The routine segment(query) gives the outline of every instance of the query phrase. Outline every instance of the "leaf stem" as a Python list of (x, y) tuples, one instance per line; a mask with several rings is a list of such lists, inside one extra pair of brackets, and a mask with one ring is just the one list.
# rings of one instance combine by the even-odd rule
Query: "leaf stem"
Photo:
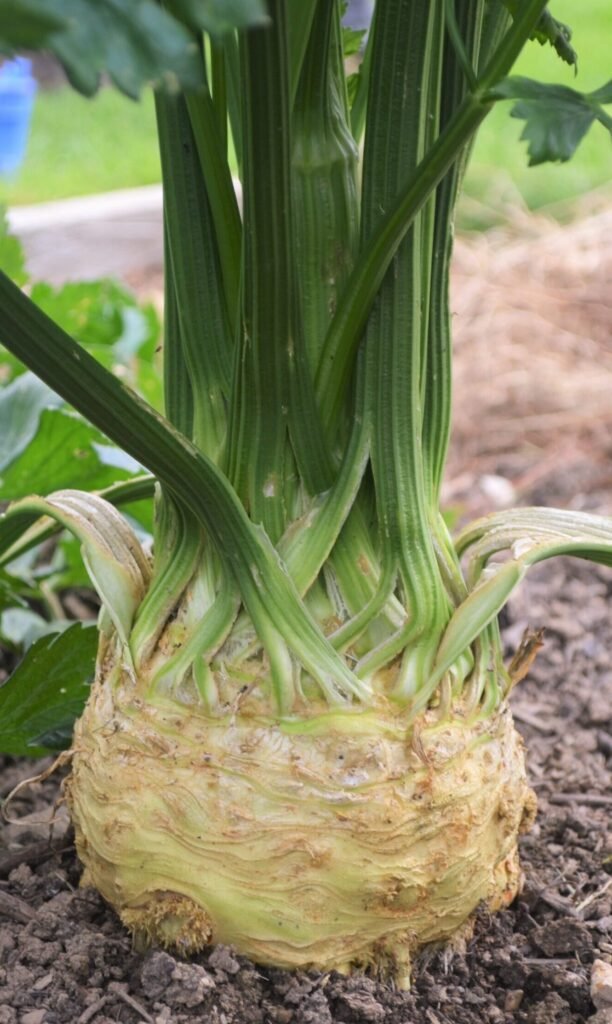
[(359, 343), (380, 284), (398, 248), (418, 213), (491, 108), (493, 101), (486, 98), (491, 88), (508, 73), (546, 6), (546, 0), (526, 0), (512, 25), (479, 75), (477, 89), (467, 95), (433, 145), (423, 157), (367, 241), (352, 273), (328, 332), (317, 373), (317, 395), (326, 430), (330, 431), (337, 419), (355, 350)]
[(0, 342), (31, 368), (37, 375), (126, 451), (157, 476), (195, 516), (208, 533), (222, 559), (231, 567), (247, 609), (254, 622), (266, 620), (283, 638), (294, 656), (326, 690), (332, 685), (347, 699), (366, 699), (367, 691), (335, 652), (303, 604), (266, 532), (253, 526), (227, 478), (179, 432), (94, 359), (29, 300), (7, 276), (0, 271)]

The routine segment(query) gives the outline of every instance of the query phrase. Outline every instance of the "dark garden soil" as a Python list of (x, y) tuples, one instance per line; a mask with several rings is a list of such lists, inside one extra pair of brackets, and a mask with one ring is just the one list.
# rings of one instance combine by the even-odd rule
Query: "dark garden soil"
[[(612, 838), (606, 829), (612, 800), (612, 732), (609, 725), (612, 702), (612, 571), (560, 561), (537, 571), (505, 613), (505, 635), (509, 650), (517, 646), (525, 626), (546, 626), (546, 643), (527, 681), (521, 683), (513, 700), (518, 726), (527, 743), (531, 781), (538, 794), (540, 810), (536, 826), (522, 841), (524, 891), (509, 910), (494, 916), (481, 909), (476, 917), (473, 937), (457, 950), (426, 950), (416, 962), (413, 988), (408, 994), (360, 973), (348, 979), (337, 974), (289, 973), (254, 966), (225, 947), (185, 962), (160, 951), (137, 953), (117, 918), (93, 890), (79, 888), (80, 871), (65, 820), (61, 816), (50, 844), (46, 827), (5, 825), (0, 851), (0, 1024), (121, 1024), (203, 1022), (219, 1024), (470, 1024), (523, 1021), (529, 1024), (579, 1024), (595, 1012), (589, 997), (590, 966), (595, 958), (612, 961)], [(12, 803), (11, 815), (36, 819), (49, 814), (60, 790), (57, 776), (24, 789)], [(18, 780), (34, 773), (31, 763), (6, 761), (0, 779), (0, 792), (5, 796)]]

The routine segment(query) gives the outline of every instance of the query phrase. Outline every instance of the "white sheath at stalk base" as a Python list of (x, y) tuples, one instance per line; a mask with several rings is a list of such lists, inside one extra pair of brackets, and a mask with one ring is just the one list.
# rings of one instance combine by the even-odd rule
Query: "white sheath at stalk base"
[(408, 731), (402, 714), (385, 704), (372, 711), (332, 712), (315, 719), (276, 723), (238, 713), (221, 720), (172, 703), (129, 702), (127, 678), (115, 686), (97, 684), (76, 732), (69, 794), (79, 854), (86, 867), (86, 881), (96, 886), (140, 939), (189, 952), (209, 943), (227, 943), (259, 963), (329, 970), (371, 965), (405, 983), (413, 950), (425, 943), (452, 938), (482, 900), (495, 907), (509, 903), (518, 889), (517, 835), (530, 823), (536, 801), (526, 781), (522, 746), (507, 706), (488, 720), (468, 725), (461, 717), (440, 726), (429, 711)]

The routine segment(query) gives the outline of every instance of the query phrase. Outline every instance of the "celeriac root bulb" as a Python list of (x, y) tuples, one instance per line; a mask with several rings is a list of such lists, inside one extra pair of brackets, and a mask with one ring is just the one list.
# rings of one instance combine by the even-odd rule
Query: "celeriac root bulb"
[(425, 943), (450, 939), (484, 900), (494, 907), (509, 903), (518, 888), (517, 835), (532, 819), (535, 798), (526, 781), (522, 746), (507, 706), (473, 725), (458, 717), (441, 725), (430, 710), (408, 729), (402, 713), (381, 702), (375, 711), (341, 711), (283, 724), (239, 711), (223, 719), (204, 716), (197, 708), (159, 700), (152, 704), (130, 698), (131, 682), (122, 675), (113, 687), (99, 680), (76, 732), (69, 795), (79, 854), (86, 867), (86, 880), (97, 887), (139, 939), (191, 952), (209, 943), (227, 943), (259, 963), (329, 970), (371, 965), (406, 980), (412, 951)]

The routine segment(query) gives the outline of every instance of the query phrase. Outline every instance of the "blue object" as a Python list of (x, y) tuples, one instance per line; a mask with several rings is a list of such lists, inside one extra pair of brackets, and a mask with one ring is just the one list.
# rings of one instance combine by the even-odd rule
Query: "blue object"
[(24, 159), (28, 137), (32, 110), (37, 84), (31, 72), (31, 61), (23, 56), (4, 62), (0, 67), (0, 175), (10, 175), (16, 172)]
[(343, 19), (343, 24), (353, 29), (369, 29), (370, 24), (373, 12), (373, 0), (349, 0)]

